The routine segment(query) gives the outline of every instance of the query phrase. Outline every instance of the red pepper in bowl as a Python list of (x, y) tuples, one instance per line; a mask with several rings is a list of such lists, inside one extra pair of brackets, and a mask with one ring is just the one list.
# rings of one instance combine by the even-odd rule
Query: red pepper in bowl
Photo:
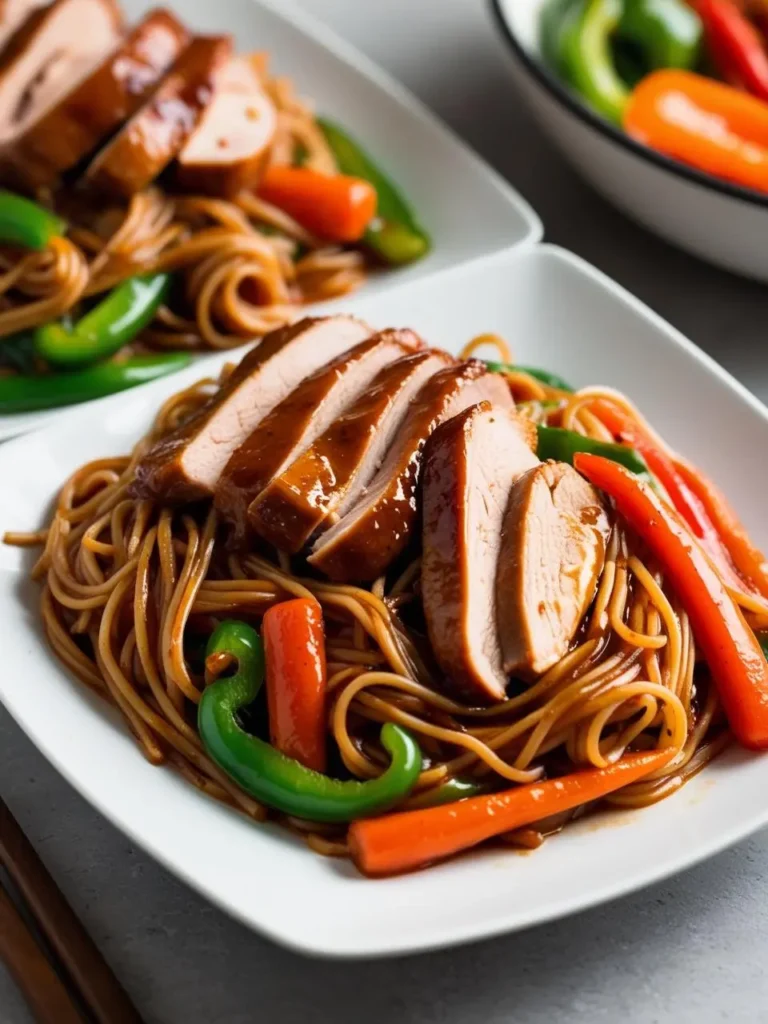
[(703, 25), (707, 49), (717, 72), (728, 82), (751, 93), (761, 99), (768, 100), (768, 58), (760, 35), (755, 26), (732, 0), (693, 0), (692, 5), (698, 13)]

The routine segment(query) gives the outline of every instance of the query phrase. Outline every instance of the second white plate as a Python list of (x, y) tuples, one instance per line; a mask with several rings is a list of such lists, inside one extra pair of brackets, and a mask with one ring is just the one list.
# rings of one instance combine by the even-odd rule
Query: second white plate
[[(179, 17), (198, 32), (232, 32), (239, 52), (268, 51), (272, 72), (291, 77), (302, 95), (311, 99), (317, 110), (347, 128), (403, 188), (433, 240), (433, 249), (425, 259), (400, 270), (390, 270), (372, 275), (359, 294), (375, 295), (479, 256), (540, 239), (543, 227), (533, 210), (512, 188), (407, 91), (356, 50), (287, 0), (184, 0), (175, 4)], [(61, 410), (0, 416), (0, 440), (23, 433), (59, 417)], [(132, 23), (155, 4), (147, 0), (121, 0), (127, 17)]]

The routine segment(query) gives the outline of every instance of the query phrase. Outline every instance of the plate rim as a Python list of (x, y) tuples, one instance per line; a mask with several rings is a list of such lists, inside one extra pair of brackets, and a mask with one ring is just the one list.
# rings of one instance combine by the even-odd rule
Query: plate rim
[[(718, 853), (768, 823), (768, 804), (758, 813), (750, 814), (733, 826), (698, 844), (693, 852), (683, 851), (637, 868), (630, 877), (617, 880), (539, 907), (532, 908), (516, 920), (506, 907), (490, 920), (451, 923), (449, 934), (436, 934), (437, 924), (411, 940), (406, 933), (396, 945), (389, 939), (379, 940), (374, 931), (360, 947), (352, 945), (351, 930), (347, 930), (329, 945), (314, 931), (302, 933), (296, 931), (293, 918), (287, 919), (285, 928), (258, 921), (160, 849), (154, 836), (120, 820), (120, 808), (93, 795), (51, 744), (37, 739), (33, 722), (4, 700), (5, 708), (41, 754), (83, 798), (134, 843), (212, 903), (253, 930), (296, 952), (325, 959), (353, 960), (420, 953), (481, 940), (531, 927), (601, 904), (663, 880)], [(460, 274), (489, 262), (503, 264), (514, 259), (551, 258), (565, 264), (621, 301), (634, 315), (650, 322), (669, 344), (676, 345), (724, 382), (768, 425), (768, 409), (728, 372), (681, 333), (605, 273), (569, 251), (554, 245), (541, 245), (522, 253), (519, 249), (506, 249), (440, 272), (440, 278)], [(91, 420), (94, 409), (70, 409), (68, 419), (74, 425), (78, 419)], [(18, 446), (23, 446), (29, 439), (21, 437), (0, 449), (0, 463)], [(131, 392), (112, 398), (113, 404), (130, 404)], [(149, 397), (151, 387), (160, 392), (169, 380), (156, 382), (143, 392)], [(54, 662), (60, 680), (71, 679), (65, 668)], [(10, 586), (16, 585), (20, 574), (9, 571)], [(424, 284), (424, 278), (403, 287), (416, 288)], [(382, 295), (367, 300), (382, 302)], [(57, 423), (44, 429), (55, 430)]]

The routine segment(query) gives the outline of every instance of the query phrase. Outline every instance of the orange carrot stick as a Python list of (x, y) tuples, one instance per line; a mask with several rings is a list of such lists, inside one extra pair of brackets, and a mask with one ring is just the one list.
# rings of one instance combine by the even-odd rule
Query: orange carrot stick
[(258, 186), (258, 196), (287, 213), (313, 234), (327, 240), (346, 243), (359, 241), (376, 213), (377, 194), (373, 186), (365, 180), (339, 174), (332, 175), (322, 174), (304, 167), (277, 166), (267, 168)]
[(690, 619), (696, 642), (705, 657), (732, 730), (740, 743), (752, 749), (768, 748), (768, 664), (757, 638), (728, 592), (721, 578), (702, 549), (676, 515), (645, 482), (616, 463), (592, 454), (576, 454), (573, 464), (590, 482), (614, 499), (618, 511), (653, 553)]
[(356, 866), (367, 876), (383, 876), (412, 870), (463, 851), (493, 837), (599, 799), (665, 766), (677, 752), (673, 747), (662, 750), (628, 755), (606, 768), (585, 770), (556, 779), (524, 785), (499, 793), (474, 797), (457, 802), (422, 810), (402, 812), (354, 822), (348, 831), (348, 846)]
[(318, 772), (324, 773), (326, 768), (325, 706), (326, 702), (326, 664), (322, 612), (317, 602), (309, 599), (295, 599), (274, 606), (263, 615), (262, 632), (266, 665), (266, 686), (271, 743), (285, 755)]

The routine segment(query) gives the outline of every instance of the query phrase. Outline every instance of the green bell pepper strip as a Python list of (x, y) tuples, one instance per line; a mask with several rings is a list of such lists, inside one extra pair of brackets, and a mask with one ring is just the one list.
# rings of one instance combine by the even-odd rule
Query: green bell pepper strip
[(37, 328), (35, 332), (35, 350), (37, 355), (55, 367), (68, 368), (80, 367), (108, 358), (137, 336), (151, 321), (168, 294), (171, 278), (168, 274), (160, 273), (128, 279), (115, 288), (70, 329), (61, 322), (53, 322)]
[(555, 374), (548, 371), (533, 367), (490, 361), (485, 361), (490, 372), (502, 373), (509, 372), (520, 372), (525, 373), (542, 383), (553, 388), (571, 393), (573, 392), (573, 388), (562, 378)]
[(365, 232), (364, 242), (388, 263), (395, 265), (407, 264), (423, 257), (431, 248), (431, 240), (418, 222), (411, 206), (393, 182), (383, 173), (353, 139), (336, 124), (324, 118), (319, 118), (318, 123), (342, 173), (364, 179), (375, 187), (378, 199), (376, 216)]
[(624, 9), (616, 30), (617, 39), (631, 44), (640, 57), (646, 71), (665, 68), (693, 69), (698, 65), (702, 50), (703, 28), (702, 22), (695, 10), (683, 0), (624, 0)]
[(458, 777), (454, 777), (439, 786), (431, 788), (410, 799), (408, 809), (420, 809), (452, 803), (469, 797), (491, 792), (494, 787), (488, 782)]
[(191, 356), (185, 353), (169, 353), (161, 355), (136, 357), (122, 362), (107, 362), (82, 370), (65, 373), (0, 377), (0, 413), (12, 413), (45, 409), (73, 404), (110, 395), (156, 379), (184, 368), (191, 362)]
[(577, 9), (570, 13), (561, 36), (561, 65), (567, 81), (594, 110), (612, 122), (620, 124), (630, 92), (616, 70), (611, 49), (611, 38), (618, 26), (623, 10), (622, 0), (582, 0)]
[(61, 236), (66, 232), (66, 222), (58, 216), (36, 203), (6, 190), (0, 190), (0, 241), (37, 251), (45, 249), (53, 238)]
[(580, 452), (598, 455), (620, 464), (639, 477), (651, 483), (652, 478), (644, 458), (634, 449), (624, 445), (600, 441), (566, 429), (537, 425), (538, 438), (537, 455), (543, 461), (550, 460), (567, 463), (573, 465), (574, 455)]
[(307, 768), (257, 737), (244, 731), (237, 721), (238, 712), (255, 699), (264, 679), (264, 655), (261, 640), (253, 628), (242, 622), (228, 620), (221, 623), (210, 637), (206, 656), (222, 653), (232, 656), (238, 664), (233, 675), (221, 678), (207, 687), (201, 698), (198, 710), (198, 730), (206, 751), (216, 764), (245, 791), (264, 804), (290, 815), (318, 822), (344, 822), (381, 813), (407, 796), (420, 774), (422, 761), (419, 745), (407, 731), (391, 723), (383, 724), (380, 740), (392, 759), (382, 776), (366, 781), (339, 781)]

